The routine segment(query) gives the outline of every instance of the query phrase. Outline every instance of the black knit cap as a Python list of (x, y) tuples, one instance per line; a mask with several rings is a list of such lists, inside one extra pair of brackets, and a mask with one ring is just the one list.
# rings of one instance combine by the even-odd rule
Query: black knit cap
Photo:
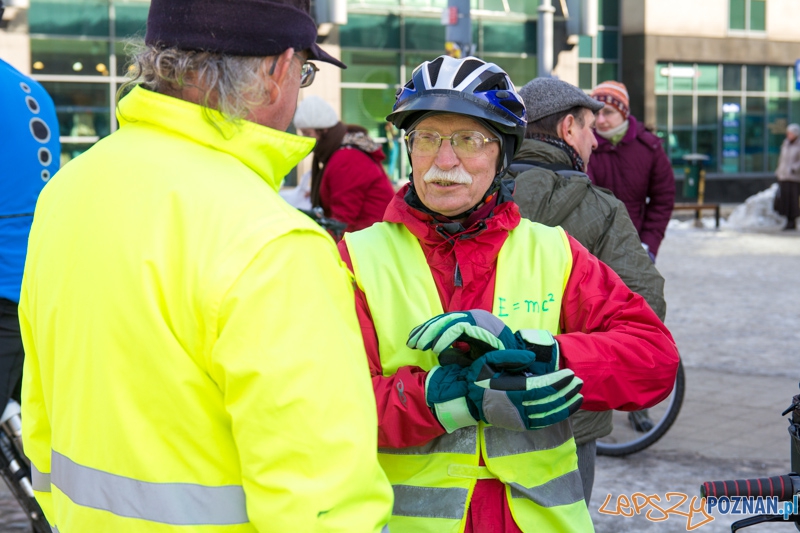
[(279, 55), (290, 47), (299, 52), (306, 49), (310, 59), (316, 59), (346, 69), (345, 65), (322, 50), (316, 43), (317, 31), (315, 22), (308, 12), (309, 0), (152, 0), (149, 10), (145, 43), (151, 46), (201, 51), (238, 56), (254, 56), (259, 57)]

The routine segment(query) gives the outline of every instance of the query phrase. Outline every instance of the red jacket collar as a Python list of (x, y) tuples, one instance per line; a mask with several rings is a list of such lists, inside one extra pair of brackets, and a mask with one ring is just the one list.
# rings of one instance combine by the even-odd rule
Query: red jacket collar
[[(409, 188), (407, 183), (393, 197), (384, 215), (384, 221), (404, 224), (412, 234), (425, 244), (437, 244), (447, 239), (443, 233), (443, 226), (447, 223), (435, 220), (433, 216), (418, 210), (408, 205), (404, 198)], [(497, 236), (500, 240), (500, 245), (504, 242), (507, 232), (517, 227), (520, 221), (520, 216), (518, 207), (514, 202), (508, 201), (495, 206), (484, 216), (473, 221), (464, 234), (480, 233), (486, 236)]]

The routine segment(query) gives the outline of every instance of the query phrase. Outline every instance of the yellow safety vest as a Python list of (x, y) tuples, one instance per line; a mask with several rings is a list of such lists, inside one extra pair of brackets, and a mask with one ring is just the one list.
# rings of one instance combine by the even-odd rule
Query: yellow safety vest
[[(516, 432), (480, 423), (434, 439), (423, 446), (398, 449), (380, 448), (378, 457), (393, 486), (395, 499), (390, 528), (393, 533), (464, 532), (466, 513), (477, 479), (495, 478), (503, 482), (514, 520), (524, 532), (580, 532), (593, 531), (577, 466), (576, 448), (569, 422), (564, 421), (541, 430)], [(434, 280), (417, 239), (401, 224), (382, 223), (345, 236), (357, 283), (365, 293), (377, 334), (384, 376), (392, 375), (402, 366), (415, 365), (427, 370), (438, 364), (435, 353), (408, 349), (405, 344), (410, 329), (443, 312)], [(565, 233), (559, 228), (551, 228), (522, 219), (519, 227), (511, 232), (498, 257), (492, 312), (513, 329), (546, 329), (554, 334), (558, 332), (562, 295), (571, 270), (572, 256)], [(486, 467), (478, 465), (482, 453)]]

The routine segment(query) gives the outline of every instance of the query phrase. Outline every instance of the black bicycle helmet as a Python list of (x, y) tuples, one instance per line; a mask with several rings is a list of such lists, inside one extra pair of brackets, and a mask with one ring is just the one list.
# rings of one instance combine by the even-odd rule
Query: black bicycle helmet
[(400, 129), (407, 129), (428, 112), (453, 113), (473, 117), (487, 123), (502, 136), (504, 157), (501, 163), (501, 170), (506, 168), (521, 145), (527, 125), (525, 106), (505, 71), (495, 64), (473, 57), (459, 59), (447, 56), (440, 56), (434, 60), (423, 63), (415, 69), (409, 82), (398, 91), (392, 113), (386, 119)]

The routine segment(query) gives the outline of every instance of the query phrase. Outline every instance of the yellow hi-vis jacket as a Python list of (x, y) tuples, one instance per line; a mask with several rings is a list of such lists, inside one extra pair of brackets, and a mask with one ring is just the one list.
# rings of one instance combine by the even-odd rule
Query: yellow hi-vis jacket
[[(505, 484), (507, 497), (514, 520), (524, 532), (555, 533), (592, 531), (593, 527), (583, 496), (582, 484), (577, 467), (576, 447), (568, 420), (534, 431), (515, 432), (480, 423), (437, 438), (423, 446), (398, 449), (380, 448), (380, 460), (394, 488), (395, 502), (390, 526), (392, 533), (463, 532), (472, 492), (478, 479), (496, 478)], [(384, 375), (393, 375), (400, 367), (412, 365), (428, 370), (438, 364), (435, 353), (409, 349), (405, 343), (411, 329), (443, 311), (432, 274), (417, 239), (401, 224), (385, 222), (345, 236), (357, 283), (366, 295), (378, 338)], [(558, 331), (562, 296), (570, 273), (572, 257), (565, 233), (559, 228), (551, 228), (522, 219), (520, 225), (510, 233), (499, 254), (492, 312), (513, 329), (546, 329), (555, 335)], [(486, 466), (479, 466), (481, 454)]]
[(25, 449), (33, 464), (36, 495), (50, 523), (62, 533), (129, 533), (378, 532), (384, 529), (391, 511), (392, 490), (376, 458), (378, 417), (353, 302), (352, 282), (330, 237), (307, 217), (284, 202), (276, 192), (281, 179), (312, 147), (312, 141), (248, 122), (226, 123), (212, 111), (217, 126), (210, 124), (200, 106), (135, 87), (119, 104), (120, 129), (68, 164), (48, 183), (37, 204), (19, 310), (25, 350), (22, 414)]

